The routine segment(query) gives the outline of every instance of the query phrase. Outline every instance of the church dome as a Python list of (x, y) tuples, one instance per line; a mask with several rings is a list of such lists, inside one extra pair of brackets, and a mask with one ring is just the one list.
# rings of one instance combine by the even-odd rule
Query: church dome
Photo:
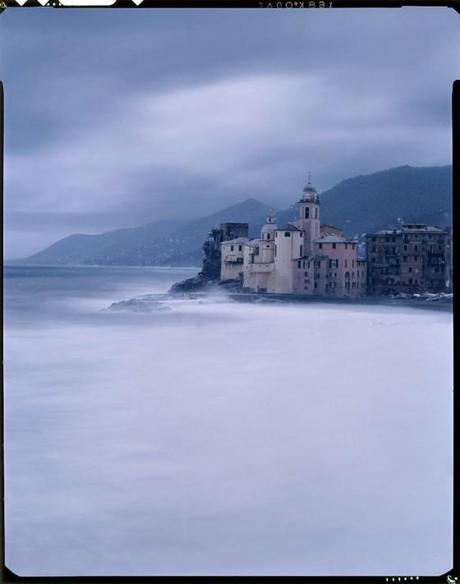
[(272, 237), (267, 237), (266, 238), (267, 234), (272, 234), (276, 231), (277, 227), (276, 223), (274, 223), (274, 218), (270, 215), (266, 218), (266, 222), (263, 226), (261, 230), (261, 233), (262, 239), (272, 239)]
[(266, 222), (262, 228), (261, 232), (264, 233), (270, 232), (274, 232), (277, 228), (277, 225), (274, 223), (267, 224)]

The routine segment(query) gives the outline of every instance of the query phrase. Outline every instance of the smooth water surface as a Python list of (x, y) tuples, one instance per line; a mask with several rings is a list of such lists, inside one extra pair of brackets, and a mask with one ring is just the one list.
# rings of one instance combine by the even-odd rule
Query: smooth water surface
[[(322, 575), (326, 574), (411, 575), (440, 574), (452, 566), (452, 314), (444, 312), (391, 307), (266, 303), (247, 304), (230, 301), (224, 294), (191, 298), (171, 298), (165, 294), (173, 282), (191, 276), (197, 270), (156, 268), (53, 268), (9, 266), (5, 272), (5, 399), (6, 565), (20, 575), (120, 575), (199, 574)], [(109, 309), (111, 303), (148, 294), (148, 302)]]

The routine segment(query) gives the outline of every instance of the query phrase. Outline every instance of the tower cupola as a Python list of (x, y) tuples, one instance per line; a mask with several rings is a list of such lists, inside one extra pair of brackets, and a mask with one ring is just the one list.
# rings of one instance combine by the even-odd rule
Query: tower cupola
[(302, 196), (300, 202), (307, 202), (312, 203), (319, 204), (319, 196), (317, 191), (311, 182), (311, 174), (309, 172), (308, 181), (303, 190)]
[(299, 217), (296, 223), (304, 232), (305, 251), (307, 252), (312, 248), (314, 240), (320, 236), (320, 203), (319, 196), (317, 191), (311, 182), (311, 174), (309, 172), (308, 181), (303, 190), (302, 197), (298, 203)]
[(271, 213), (266, 217), (266, 222), (262, 228), (261, 233), (261, 239), (265, 241), (273, 241), (275, 232), (277, 228), (273, 215)]

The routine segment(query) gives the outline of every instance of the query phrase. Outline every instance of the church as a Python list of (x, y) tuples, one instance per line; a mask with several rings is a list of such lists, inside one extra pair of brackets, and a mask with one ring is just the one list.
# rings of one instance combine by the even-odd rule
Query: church
[(258, 239), (239, 237), (221, 242), (221, 266), (220, 277), (221, 281), (241, 281), (244, 289), (259, 293), (291, 294), (342, 298), (360, 296), (366, 294), (366, 261), (358, 257), (358, 244), (356, 240), (349, 239), (341, 229), (320, 223), (320, 198), (309, 177), (298, 204), (299, 213), (297, 219), (285, 225), (278, 226), (273, 216), (268, 216)]

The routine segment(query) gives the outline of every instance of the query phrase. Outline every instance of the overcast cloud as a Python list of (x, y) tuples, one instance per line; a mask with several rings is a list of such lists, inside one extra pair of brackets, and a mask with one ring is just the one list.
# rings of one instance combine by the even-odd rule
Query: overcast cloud
[(326, 189), (342, 179), (400, 165), (441, 165), (451, 163), (450, 95), (453, 79), (460, 77), (459, 16), (447, 8), (348, 10), (89, 10), (34, 9), (6, 10), (0, 17), (1, 77), (5, 84), (6, 109), (5, 206), (6, 257), (22, 257), (72, 232), (94, 233), (122, 226), (133, 226), (159, 219), (197, 217), (250, 197), (284, 208), (296, 199), (310, 169), (318, 189)]

